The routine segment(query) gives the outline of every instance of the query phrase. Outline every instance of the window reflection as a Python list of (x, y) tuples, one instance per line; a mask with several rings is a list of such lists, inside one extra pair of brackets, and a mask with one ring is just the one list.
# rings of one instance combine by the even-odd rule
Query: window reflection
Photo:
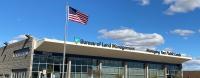
[[(116, 59), (97, 58), (85, 57), (71, 56), (66, 59), (66, 60), (69, 59), (71, 60), (71, 78), (98, 78), (98, 76), (101, 76), (103, 78), (121, 78), (125, 77), (125, 74), (124, 61)], [(47, 73), (48, 77), (55, 74), (56, 78), (60, 78), (62, 76), (63, 58), (62, 53), (55, 53), (51, 54), (45, 53), (46, 54), (40, 53), (35, 53), (34, 57), (33, 55), (32, 76), (34, 78), (38, 78), (39, 75), (42, 70), (47, 70)], [(145, 78), (145, 69), (144, 64), (147, 62), (137, 61), (128, 61), (127, 64), (128, 65), (127, 72), (127, 78)], [(164, 68), (163, 64), (151, 63), (149, 65), (149, 78), (153, 78), (155, 77), (160, 78), (164, 78)], [(171, 78), (178, 77), (176, 76), (181, 75), (181, 65), (167, 65), (167, 76)], [(100, 62), (102, 63), (102, 67), (100, 71), (98, 68), (98, 66)], [(66, 63), (65, 66), (65, 74), (66, 76), (67, 65)]]
[(128, 62), (128, 78), (145, 78), (145, 73), (144, 70), (145, 72), (144, 63), (138, 62), (137, 62)]
[(149, 64), (149, 77), (152, 78), (156, 78), (154, 77), (160, 78), (164, 78), (164, 66), (161, 64)]
[(38, 64), (33, 64), (32, 72), (33, 71), (38, 71)]
[(105, 78), (123, 78), (124, 76), (124, 69), (123, 62), (121, 61), (107, 60), (101, 60), (102, 62), (102, 72), (101, 70), (102, 74), (102, 77)]
[(85, 58), (71, 57), (70, 58), (72, 62), (71, 74), (71, 78), (96, 78), (97, 76), (97, 72), (96, 74), (97, 70), (98, 72), (96, 64), (97, 60), (95, 59)]
[[(62, 53), (52, 53), (54, 54), (50, 53), (44, 53), (36, 51), (34, 53), (33, 60), (33, 64), (32, 69), (33, 73), (32, 74), (32, 78), (38, 78), (40, 76), (44, 76), (40, 74), (42, 73), (41, 72), (44, 70), (48, 71), (47, 72), (47, 77), (49, 78), (49, 76), (55, 76), (56, 78), (60, 78), (62, 74), (62, 67), (63, 63), (62, 65), (63, 62)], [(66, 74), (67, 64), (65, 64), (65, 76)]]
[(46, 69), (46, 64), (39, 64), (39, 71), (46, 70), (47, 68)]
[(35, 63), (39, 63), (40, 57), (41, 56), (35, 55), (34, 54), (33, 62)]
[(181, 65), (167, 65), (167, 74), (168, 78), (181, 78)]

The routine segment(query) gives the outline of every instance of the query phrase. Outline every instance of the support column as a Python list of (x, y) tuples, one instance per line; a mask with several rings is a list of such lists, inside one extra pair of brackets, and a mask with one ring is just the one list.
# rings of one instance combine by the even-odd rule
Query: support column
[(183, 69), (182, 64), (180, 64), (179, 70), (180, 68), (181, 77), (179, 78), (183, 78), (183, 72), (182, 67)]
[(183, 71), (181, 69), (181, 77), (179, 78), (183, 78)]
[(164, 65), (164, 78), (167, 78), (167, 65)]
[(71, 60), (69, 58), (68, 62), (67, 71), (67, 78), (71, 78)]
[(102, 67), (102, 62), (100, 61), (98, 61), (98, 77), (96, 78), (103, 78), (101, 77), (102, 73), (101, 74)]
[(127, 62), (124, 62), (124, 78), (128, 78), (128, 67)]
[(26, 77), (31, 78), (32, 78), (32, 69), (33, 65), (32, 67), (33, 63), (34, 53), (34, 49), (36, 46), (36, 41), (33, 37), (32, 39), (32, 47), (30, 51), (30, 66), (29, 64), (30, 68), (27, 70), (27, 74)]
[(145, 78), (149, 78), (149, 73), (148, 68), (149, 70), (148, 64), (144, 64), (145, 72)]

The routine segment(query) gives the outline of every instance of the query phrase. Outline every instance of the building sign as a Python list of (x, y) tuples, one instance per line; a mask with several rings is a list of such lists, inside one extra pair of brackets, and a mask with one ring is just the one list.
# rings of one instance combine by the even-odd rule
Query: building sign
[(168, 55), (181, 56), (181, 55), (182, 54), (173, 52), (167, 51), (158, 51), (154, 50), (146, 49), (147, 52), (150, 52), (156, 54), (161, 54)]
[[(75, 37), (74, 40), (75, 43), (78, 44), (82, 44), (95, 46), (99, 46), (111, 48), (117, 48), (123, 50), (135, 50), (135, 48), (134, 47), (130, 47), (118, 45), (109, 43), (99, 42), (88, 41), (77, 37)], [(147, 49), (146, 51), (151, 53), (158, 54), (175, 55), (173, 56), (181, 56), (181, 54), (175, 54), (177, 53), (166, 51), (168, 52), (160, 51), (159, 51)]]
[(74, 40), (76, 44), (84, 44), (88, 45), (99, 46), (111, 48), (117, 48), (123, 50), (135, 50), (135, 48), (131, 47), (123, 46), (115, 44), (107, 43), (101, 42), (97, 42), (87, 41), (83, 39), (77, 38), (75, 36)]
[(28, 54), (30, 50), (28, 46), (27, 48), (23, 48), (18, 50), (15, 50), (13, 54), (13, 57), (18, 57), (28, 55)]

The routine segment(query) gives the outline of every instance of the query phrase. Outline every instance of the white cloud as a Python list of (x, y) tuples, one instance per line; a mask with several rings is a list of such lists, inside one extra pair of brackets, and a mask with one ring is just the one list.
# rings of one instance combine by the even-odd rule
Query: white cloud
[(173, 49), (171, 48), (165, 48), (164, 51), (173, 51)]
[(200, 70), (200, 58), (193, 58), (192, 60), (188, 61), (183, 64), (183, 70), (187, 71), (191, 71)]
[(7, 43), (11, 44), (14, 43), (27, 38), (24, 34), (20, 35), (19, 35), (15, 37)]
[(141, 0), (141, 5), (149, 5), (150, 4), (150, 0)]
[(164, 0), (165, 5), (166, 4), (170, 4), (176, 1), (177, 0)]
[(133, 0), (138, 2), (141, 3), (139, 4), (143, 6), (148, 5), (150, 4), (150, 0)]
[(164, 3), (169, 5), (169, 7), (166, 11), (165, 13), (169, 15), (172, 15), (176, 13), (186, 13), (190, 11), (192, 11), (196, 9), (199, 9), (200, 7), (200, 0), (164, 0)]
[[(165, 14), (170, 15), (174, 15), (176, 13), (185, 13), (198, 9), (200, 9), (200, 0), (163, 0), (164, 4), (169, 5), (168, 9), (165, 11)], [(144, 5), (149, 5), (151, 0), (133, 0), (138, 2), (141, 4), (139, 5), (146, 6)]]
[(186, 37), (191, 35), (195, 33), (194, 31), (185, 29), (176, 29), (170, 32), (173, 34), (176, 34), (180, 36)]
[(124, 45), (128, 46), (132, 46), (136, 48), (137, 49), (144, 49), (148, 48), (155, 49), (155, 46), (157, 46), (164, 43), (164, 38), (159, 34), (155, 33), (149, 34), (141, 33), (137, 32), (132, 29), (127, 28), (123, 28), (121, 29), (109, 30), (105, 29), (99, 30), (99, 33), (102, 35), (99, 37), (107, 39), (111, 39), (121, 41)]
[(186, 57), (188, 56), (188, 55), (184, 53), (182, 54), (180, 55)]

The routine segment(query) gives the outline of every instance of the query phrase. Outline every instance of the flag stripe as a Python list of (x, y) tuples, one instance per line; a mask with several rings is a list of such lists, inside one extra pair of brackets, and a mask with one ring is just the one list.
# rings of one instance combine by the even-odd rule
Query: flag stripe
[(68, 20), (69, 20), (83, 24), (87, 24), (88, 20), (88, 16), (86, 14), (82, 13), (75, 9), (71, 7), (69, 7), (69, 11), (68, 14), (69, 12), (68, 16)]

